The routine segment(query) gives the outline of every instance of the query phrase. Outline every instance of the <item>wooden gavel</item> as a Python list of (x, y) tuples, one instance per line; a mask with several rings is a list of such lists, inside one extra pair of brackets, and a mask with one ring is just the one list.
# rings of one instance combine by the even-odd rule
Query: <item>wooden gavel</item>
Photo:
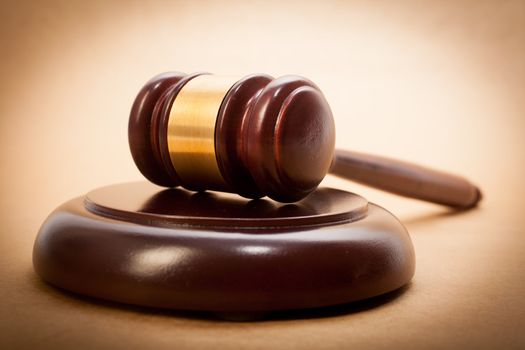
[(463, 209), (475, 206), (481, 198), (480, 190), (464, 178), (392, 159), (335, 149), (335, 126), (330, 108), (323, 94), (313, 82), (298, 76), (284, 76), (276, 79), (262, 74), (239, 77), (218, 76), (204, 73), (190, 74), (171, 72), (154, 76), (139, 92), (132, 107), (129, 123), (129, 144), (134, 161), (143, 175), (155, 184), (168, 187), (180, 186), (193, 191), (214, 190), (232, 192), (248, 198), (268, 197), (281, 202), (295, 202), (313, 192), (328, 172), (361, 183), (400, 195)]

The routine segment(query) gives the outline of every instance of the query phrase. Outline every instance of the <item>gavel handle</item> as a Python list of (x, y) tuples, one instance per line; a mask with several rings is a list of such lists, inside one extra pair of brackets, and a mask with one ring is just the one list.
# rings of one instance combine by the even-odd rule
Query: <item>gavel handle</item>
[(342, 150), (336, 150), (330, 173), (340, 177), (403, 196), (422, 200), (453, 207), (457, 209), (467, 209), (475, 206), (482, 198), (481, 190), (464, 178), (406, 162), (383, 157)]

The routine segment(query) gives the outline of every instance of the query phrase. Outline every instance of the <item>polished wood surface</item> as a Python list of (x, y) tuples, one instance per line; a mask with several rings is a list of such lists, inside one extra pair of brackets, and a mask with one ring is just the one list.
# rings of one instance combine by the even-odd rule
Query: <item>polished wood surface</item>
[(343, 150), (336, 150), (334, 162), (330, 172), (335, 175), (370, 186), (403, 196), (427, 201), (452, 207), (462, 210), (469, 209), (477, 205), (482, 198), (481, 190), (462, 177), (449, 174), (410, 163), (378, 156)]
[[(231, 83), (230, 89), (222, 88), (224, 94), (219, 110), (206, 108), (205, 96), (217, 94), (212, 85), (205, 89), (207, 80), (225, 82), (224, 77), (201, 74), (188, 75), (183, 78), (172, 80), (180, 73), (164, 73), (152, 78), (139, 92), (132, 106), (128, 130), (130, 149), (137, 166), (145, 176), (157, 184), (171, 186), (180, 185), (191, 190), (221, 190), (238, 193), (250, 198), (266, 196), (282, 202), (293, 202), (303, 198), (316, 189), (330, 168), (335, 144), (335, 128), (331, 111), (325, 98), (317, 86), (308, 79), (291, 75), (273, 79), (264, 75), (247, 76)], [(179, 98), (186, 100), (186, 89), (192, 90), (195, 83), (200, 87), (197, 95), (181, 112)], [(208, 147), (193, 147), (203, 142), (202, 130), (208, 130), (208, 136), (215, 136), (215, 142), (208, 140)], [(149, 157), (161, 160), (155, 163), (144, 159)], [(201, 120), (208, 120), (208, 126), (201, 125)], [(177, 115), (178, 123), (170, 122)], [(173, 179), (166, 182), (166, 174)]]
[[(269, 197), (280, 202), (292, 202), (302, 199), (315, 190), (329, 170), (336, 175), (400, 195), (444, 205), (463, 210), (475, 207), (482, 197), (481, 191), (467, 180), (457, 176), (388, 158), (335, 149), (335, 128), (331, 109), (319, 88), (310, 80), (297, 76), (284, 76), (276, 79), (263, 75), (255, 75), (237, 79), (206, 74), (193, 74), (179, 80), (180, 73), (163, 73), (151, 79), (140, 91), (133, 104), (128, 128), (130, 149), (137, 166), (146, 177), (157, 184), (168, 187), (180, 185), (192, 190), (220, 190), (237, 193), (249, 198)], [(214, 107), (210, 109), (206, 102), (211, 98)], [(194, 97), (188, 99), (187, 93)]]
[(245, 144), (243, 141), (248, 125), (247, 121), (250, 108), (263, 89), (274, 79), (270, 75), (255, 74), (244, 77), (234, 84), (225, 97), (217, 118), (216, 131), (216, 141), (215, 146), (217, 150), (217, 159), (222, 175), (232, 187), (233, 191), (247, 198), (259, 198), (265, 196), (258, 187), (250, 173), (248, 168), (244, 165), (244, 160), (246, 156)]
[(331, 110), (322, 92), (313, 82), (303, 77), (288, 75), (273, 80), (261, 92), (253, 106), (244, 137), (245, 163), (259, 188), (272, 199), (285, 202), (293, 202), (303, 198), (314, 191), (327, 173), (330, 167), (335, 141), (335, 126)]
[(216, 230), (221, 228), (227, 231), (247, 230), (250, 232), (284, 230), (292, 230), (296, 227), (311, 227), (357, 221), (367, 216), (368, 201), (360, 196), (336, 189), (323, 188), (301, 201), (291, 204), (281, 203), (266, 199), (249, 201), (232, 194), (215, 192), (201, 192), (197, 193), (181, 189), (164, 189), (149, 183), (138, 183), (113, 185), (100, 188), (86, 193), (84, 203), (86, 209), (96, 214), (120, 220), (134, 222), (142, 225), (167, 227), (176, 226), (205, 227)]
[(330, 306), (368, 298), (393, 291), (407, 284), (414, 274), (415, 258), (412, 243), (404, 227), (392, 214), (356, 195), (328, 188), (322, 189), (296, 204), (281, 204), (268, 200), (251, 201), (224, 194), (197, 194), (181, 189), (164, 189), (145, 182), (110, 186), (92, 191), (82, 198), (77, 198), (57, 208), (44, 223), (35, 242), (33, 260), (36, 272), (50, 284), (81, 294), (125, 303), (171, 309), (231, 313), (265, 312)]
[(182, 73), (170, 72), (158, 75), (149, 80), (139, 92), (132, 106), (128, 125), (129, 145), (133, 159), (143, 175), (152, 182), (160, 185), (169, 187), (180, 185), (181, 181), (173, 169), (168, 150), (166, 134), (167, 134), (169, 110), (177, 93), (187, 81), (200, 74), (189, 75)]

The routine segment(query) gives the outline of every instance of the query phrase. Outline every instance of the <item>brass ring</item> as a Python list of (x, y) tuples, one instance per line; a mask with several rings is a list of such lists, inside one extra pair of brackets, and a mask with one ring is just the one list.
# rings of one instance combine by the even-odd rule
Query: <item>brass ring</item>
[(225, 191), (229, 188), (220, 171), (217, 161), (215, 147), (215, 127), (218, 113), (224, 98), (231, 87), (237, 82), (239, 78), (211, 75), (207, 74), (195, 77), (185, 84), (175, 99), (171, 108), (168, 121), (167, 136), (168, 149), (172, 164), (184, 185), (195, 190), (202, 190), (207, 189)]

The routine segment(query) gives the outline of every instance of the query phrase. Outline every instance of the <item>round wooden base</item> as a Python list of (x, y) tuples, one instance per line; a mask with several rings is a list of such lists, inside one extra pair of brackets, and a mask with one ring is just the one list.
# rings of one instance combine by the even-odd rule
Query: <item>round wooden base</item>
[(35, 242), (33, 260), (35, 270), (45, 281), (62, 288), (90, 296), (121, 302), (155, 307), (228, 313), (261, 312), (319, 307), (340, 304), (372, 297), (397, 289), (410, 281), (414, 272), (414, 250), (406, 230), (392, 214), (354, 194), (329, 188), (320, 189), (301, 201), (293, 204), (284, 204), (265, 199), (249, 201), (235, 195), (220, 193), (196, 193), (178, 189), (164, 189), (145, 182), (114, 185), (98, 189), (64, 204), (55, 210), (42, 226)]

